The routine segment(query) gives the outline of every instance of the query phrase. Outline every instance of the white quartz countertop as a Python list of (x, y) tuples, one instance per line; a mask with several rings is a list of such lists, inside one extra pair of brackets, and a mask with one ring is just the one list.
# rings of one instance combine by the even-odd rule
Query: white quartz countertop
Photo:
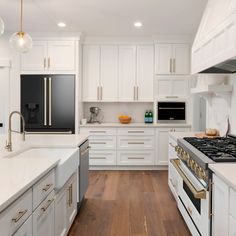
[(210, 164), (209, 167), (212, 171), (228, 185), (236, 190), (236, 163), (217, 163), (215, 164)]
[(13, 134), (13, 152), (9, 153), (4, 148), (6, 137), (6, 135), (0, 135), (0, 187), (1, 191), (0, 198), (0, 212), (2, 211), (15, 200), (48, 172), (55, 167), (56, 167), (60, 160), (60, 157), (56, 158), (55, 156), (46, 158), (23, 158), (13, 157), (31, 148), (77, 148), (81, 144), (89, 138), (89, 134), (85, 133), (77, 135), (40, 135), (36, 134), (30, 135), (26, 135), (26, 141), (22, 142), (21, 135)]
[(170, 137), (174, 139), (176, 142), (178, 138), (179, 139), (186, 137), (196, 137), (194, 136), (198, 133), (203, 133), (198, 131), (193, 132), (193, 131), (191, 132), (171, 132), (169, 133)]
[(84, 125), (80, 125), (80, 127), (86, 127), (90, 128), (92, 127), (96, 128), (101, 127), (134, 127), (187, 127), (191, 128), (191, 125), (189, 124), (171, 123), (154, 123), (150, 124), (140, 123), (135, 123), (123, 124), (116, 122), (118, 123), (108, 123), (94, 124), (90, 124), (88, 123)]

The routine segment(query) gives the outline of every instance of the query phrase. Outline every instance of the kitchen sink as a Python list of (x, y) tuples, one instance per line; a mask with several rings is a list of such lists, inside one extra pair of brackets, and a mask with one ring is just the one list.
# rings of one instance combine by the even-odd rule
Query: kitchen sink
[(78, 167), (79, 163), (79, 150), (74, 148), (75, 149), (69, 148), (32, 148), (14, 156), (11, 158), (18, 158), (16, 159), (23, 158), (25, 159), (30, 158), (45, 158), (58, 160), (59, 162), (55, 170), (55, 183), (56, 181), (55, 187), (56, 189), (60, 189), (66, 182), (69, 178), (75, 171)]

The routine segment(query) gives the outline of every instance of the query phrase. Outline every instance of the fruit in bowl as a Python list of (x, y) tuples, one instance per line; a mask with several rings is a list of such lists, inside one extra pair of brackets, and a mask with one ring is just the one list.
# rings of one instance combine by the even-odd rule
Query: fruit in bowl
[(130, 116), (122, 115), (118, 117), (120, 122), (120, 123), (125, 124), (129, 124), (131, 122), (132, 118)]

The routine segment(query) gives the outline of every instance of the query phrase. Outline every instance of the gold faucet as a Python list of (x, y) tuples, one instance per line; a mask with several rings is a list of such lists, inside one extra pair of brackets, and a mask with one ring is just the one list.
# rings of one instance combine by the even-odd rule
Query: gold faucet
[[(14, 111), (10, 113), (9, 117), (9, 121), (8, 136), (8, 140), (5, 147), (10, 153), (12, 150), (12, 132), (19, 133), (23, 135), (23, 141), (25, 141), (25, 120), (22, 114), (18, 111)], [(11, 121), (12, 117), (14, 114), (18, 114), (21, 118), (22, 122), (22, 127), (23, 131), (21, 132), (13, 130), (12, 131), (11, 125), (12, 127), (12, 123)]]

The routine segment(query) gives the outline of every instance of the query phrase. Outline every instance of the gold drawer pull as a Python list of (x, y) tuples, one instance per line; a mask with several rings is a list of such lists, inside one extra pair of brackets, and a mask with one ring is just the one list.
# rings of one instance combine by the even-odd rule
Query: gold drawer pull
[(90, 159), (96, 159), (94, 160), (99, 159), (106, 159), (106, 157), (90, 157)]
[(106, 131), (90, 131), (90, 133), (106, 133)]
[(128, 157), (128, 159), (137, 160), (141, 160), (145, 158), (143, 157)]
[(144, 131), (128, 131), (128, 133), (144, 133)]
[(53, 200), (54, 199), (50, 199), (46, 202), (48, 203), (43, 207), (40, 209), (44, 212), (48, 209), (51, 204)]
[(104, 144), (105, 146), (106, 142), (90, 142), (90, 144)]
[(187, 208), (187, 209), (190, 215), (192, 215), (192, 211), (190, 207)]
[(17, 216), (16, 217), (11, 220), (15, 222), (13, 223), (17, 223), (28, 211), (29, 210), (25, 210), (23, 211), (19, 211)]
[(47, 184), (42, 190), (46, 192), (50, 189), (53, 184)]
[(128, 142), (128, 144), (146, 144), (143, 142)]

